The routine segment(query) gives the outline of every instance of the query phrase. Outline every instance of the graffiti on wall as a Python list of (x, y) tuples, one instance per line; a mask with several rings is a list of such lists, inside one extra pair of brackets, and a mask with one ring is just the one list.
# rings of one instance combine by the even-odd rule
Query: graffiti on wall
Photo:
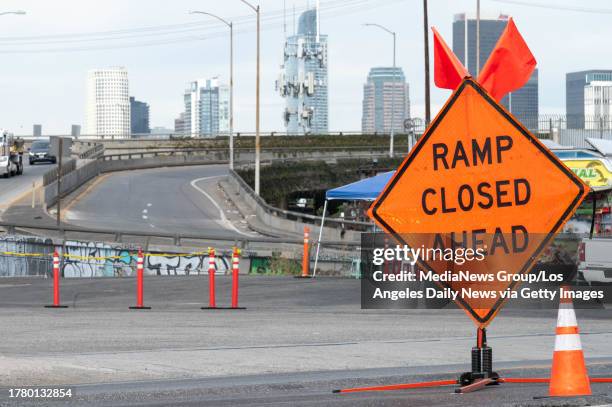
[[(55, 248), (63, 255), (61, 261), (62, 275), (67, 278), (120, 277), (134, 276), (136, 272), (136, 266), (137, 260), (135, 250), (114, 244), (86, 241), (67, 241), (64, 246), (54, 246), (52, 240), (38, 237), (31, 237), (9, 236), (0, 236), (0, 259), (0, 277), (31, 276), (50, 276), (52, 272), (52, 254)], [(209, 255), (201, 254), (186, 255), (162, 253), (148, 253), (144, 261), (144, 270), (146, 275), (166, 275), (171, 276), (208, 274)], [(216, 256), (215, 261), (216, 274), (225, 274), (230, 272), (231, 266), (231, 259), (225, 256)]]
[(67, 241), (65, 245), (65, 255), (62, 264), (62, 273), (64, 277), (113, 277), (130, 276), (135, 274), (136, 261), (127, 249), (120, 247), (115, 247), (106, 243), (83, 241)]
[[(51, 239), (47, 239), (38, 237), (22, 236), (2, 236), (0, 239), (0, 252), (5, 253), (11, 253), (11, 255), (4, 255), (0, 256), (0, 277), (43, 276), (49, 273), (52, 266), (50, 255), (53, 251)], [(24, 256), (32, 253), (41, 254), (41, 256)]]
[[(145, 268), (150, 274), (163, 275), (195, 275), (208, 273), (209, 261), (208, 255), (179, 256), (167, 255), (155, 255), (154, 253), (146, 257)], [(224, 274), (229, 273), (230, 269), (229, 258), (216, 256), (215, 259), (215, 274)]]

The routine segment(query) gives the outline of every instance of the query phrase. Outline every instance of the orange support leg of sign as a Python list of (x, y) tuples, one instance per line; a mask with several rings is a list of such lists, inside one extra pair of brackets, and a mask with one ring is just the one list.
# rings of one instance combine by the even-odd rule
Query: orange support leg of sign
[(350, 393), (359, 392), (380, 391), (403, 390), (408, 389), (421, 388), (434, 387), (454, 385), (457, 384), (457, 380), (440, 380), (438, 381), (420, 382), (414, 383), (398, 384), (382, 386), (365, 387), (344, 389), (333, 390), (333, 393)]

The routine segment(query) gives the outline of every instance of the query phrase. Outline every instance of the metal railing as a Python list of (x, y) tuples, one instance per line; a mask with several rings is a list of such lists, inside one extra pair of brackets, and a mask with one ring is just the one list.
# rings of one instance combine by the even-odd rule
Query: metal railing
[[(230, 176), (236, 180), (242, 189), (246, 191), (249, 196), (270, 215), (283, 218), (289, 220), (305, 223), (309, 223), (320, 226), (321, 224), (322, 218), (318, 216), (285, 210), (269, 205), (265, 200), (255, 193), (253, 189), (234, 171), (230, 169)], [(373, 223), (353, 221), (349, 220), (341, 220), (333, 218), (326, 218), (326, 224), (334, 228), (343, 227), (346, 229), (364, 232), (372, 231), (374, 226)]]
[(140, 159), (165, 156), (194, 155), (227, 155), (228, 153), (227, 149), (215, 148), (185, 148), (169, 149), (153, 149), (145, 151), (113, 154), (106, 154), (100, 157), (101, 160), (106, 161)]
[(103, 144), (95, 144), (93, 147), (79, 154), (78, 157), (80, 159), (94, 159), (99, 157), (103, 155), (104, 153), (105, 148)]
[[(43, 186), (47, 186), (51, 184), (57, 180), (58, 176), (58, 171), (56, 167), (47, 172), (43, 176)], [(76, 161), (74, 158), (62, 163), (61, 172), (61, 176), (63, 177), (70, 173), (76, 169)]]
[[(38, 230), (50, 232), (57, 232), (65, 236), (66, 233), (84, 234), (114, 236), (114, 242), (122, 242), (125, 237), (133, 237), (145, 240), (153, 238), (164, 239), (173, 241), (174, 245), (180, 246), (183, 241), (221, 242), (242, 243), (242, 247), (246, 247), (250, 244), (255, 243), (304, 245), (302, 239), (264, 237), (256, 236), (251, 237), (243, 236), (220, 236), (213, 234), (166, 233), (146, 231), (128, 230), (118, 231), (115, 229), (91, 228), (68, 225), (63, 224), (60, 229), (55, 226), (24, 222), (10, 222), (0, 221), (0, 227), (10, 234), (15, 234), (17, 230)], [(326, 241), (325, 245), (331, 247), (359, 247), (361, 242), (334, 241)]]
[[(45, 135), (44, 138), (52, 136), (63, 137), (69, 137), (76, 141), (93, 141), (116, 142), (120, 143), (131, 140), (178, 140), (185, 139), (202, 140), (220, 138), (226, 138), (230, 135), (226, 133), (221, 133), (213, 135), (205, 134), (190, 134), (178, 132), (167, 132), (169, 133), (151, 134), (131, 134), (122, 136), (112, 135), (90, 135), (82, 134), (76, 137), (69, 134), (49, 135)], [(358, 130), (350, 130), (348, 131), (332, 131), (322, 134), (307, 134), (308, 137), (317, 136), (323, 137), (330, 136), (382, 136), (389, 135), (389, 132), (365, 132)], [(286, 131), (269, 131), (267, 132), (260, 132), (260, 137), (303, 137), (304, 134), (287, 133)], [(256, 137), (256, 132), (235, 132), (234, 137)], [(26, 140), (38, 139), (41, 137), (35, 137), (31, 135), (16, 135)], [(396, 130), (395, 134), (406, 134), (407, 131)], [(416, 129), (422, 128), (425, 126), (421, 126)]]

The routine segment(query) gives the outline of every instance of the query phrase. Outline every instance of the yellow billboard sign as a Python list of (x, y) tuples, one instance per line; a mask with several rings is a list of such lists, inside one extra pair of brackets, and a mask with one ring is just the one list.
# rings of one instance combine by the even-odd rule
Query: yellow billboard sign
[(612, 173), (604, 161), (600, 159), (592, 159), (588, 160), (562, 160), (566, 165), (588, 185), (592, 187), (600, 187), (612, 185)]

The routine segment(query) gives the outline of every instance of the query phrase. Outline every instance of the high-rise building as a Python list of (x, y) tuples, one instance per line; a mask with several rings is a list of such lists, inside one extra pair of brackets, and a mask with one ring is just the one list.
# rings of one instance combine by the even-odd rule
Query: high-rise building
[(510, 93), (502, 99), (502, 104), (526, 127), (531, 130), (536, 131), (538, 130), (539, 101), (538, 70), (536, 68), (525, 85), (519, 89)]
[[(496, 19), (480, 19), (479, 69), (475, 68), (477, 64), (476, 39), (476, 18), (470, 18), (465, 14), (457, 14), (454, 19), (453, 26), (453, 52), (475, 78), (485, 64), (507, 24), (509, 16), (501, 15)], [(536, 69), (528, 81), (522, 88), (510, 93), (502, 99), (501, 103), (524, 125), (531, 130), (537, 130), (538, 126), (539, 103), (538, 88), (538, 70)]]
[(566, 104), (567, 128), (579, 129), (588, 128), (600, 128), (594, 127), (599, 120), (598, 116), (603, 120), (604, 114), (611, 102), (608, 97), (609, 87), (612, 86), (612, 70), (589, 70), (585, 71), (566, 73)]
[(210, 79), (200, 79), (190, 83), (184, 94), (185, 112), (183, 126), (184, 132), (193, 136), (216, 136), (222, 134), (229, 135), (229, 87), (220, 83), (219, 79), (217, 77)]
[(410, 117), (409, 85), (406, 82), (402, 68), (382, 67), (375, 67), (370, 70), (364, 89), (362, 119), (362, 132), (367, 133), (389, 133), (391, 129), (393, 120), (393, 128), (396, 132), (400, 132), (404, 131), (403, 121)]
[(34, 124), (33, 127), (33, 136), (34, 138), (38, 138), (42, 137), (42, 125), (38, 124)]
[(86, 136), (102, 138), (112, 137), (117, 138), (128, 138), (131, 131), (130, 108), (128, 77), (127, 70), (121, 67), (105, 69), (97, 69), (89, 71), (87, 83), (87, 99), (85, 129)]
[(150, 123), (150, 108), (148, 104), (137, 100), (133, 97), (130, 97), (130, 104), (131, 126), (131, 134), (135, 135), (151, 134)]
[(610, 129), (612, 118), (612, 81), (592, 81), (584, 87), (584, 114), (585, 118), (584, 129)]
[(277, 89), (286, 102), (283, 114), (283, 120), (287, 134), (326, 134), (328, 130), (328, 51), (327, 36), (320, 34), (320, 22), (318, 9), (311, 9), (300, 14), (297, 32), (286, 39), (284, 50), (284, 60), (281, 73), (277, 83)]
[(79, 125), (71, 125), (71, 137), (76, 139), (80, 137), (81, 131), (81, 126)]
[(179, 117), (175, 119), (174, 124), (174, 132), (177, 134), (183, 134), (187, 133), (186, 129), (185, 128), (185, 113), (183, 112), (181, 113), (180, 113)]

